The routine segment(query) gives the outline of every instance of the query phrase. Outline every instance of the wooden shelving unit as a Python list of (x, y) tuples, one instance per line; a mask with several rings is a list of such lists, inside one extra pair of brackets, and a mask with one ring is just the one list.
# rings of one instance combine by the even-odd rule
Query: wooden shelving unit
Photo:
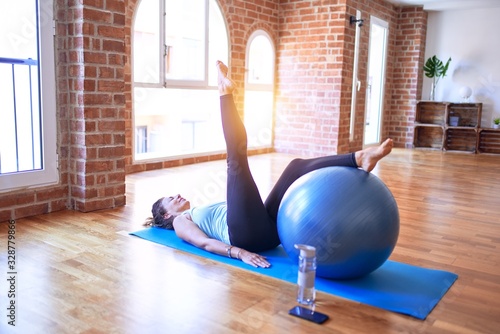
[(442, 149), (444, 132), (443, 127), (439, 126), (420, 125), (415, 127), (414, 132), (414, 142), (413, 144), (415, 148), (438, 149)]
[(447, 125), (451, 126), (450, 118), (454, 116), (459, 117), (458, 123), (457, 127), (470, 128), (474, 128), (476, 129), (480, 127), (481, 118), (482, 112), (482, 103), (449, 103), (446, 118), (447, 116)]
[(494, 129), (482, 128), (479, 132), (479, 137), (477, 149), (478, 152), (481, 153), (500, 154), (500, 129)]
[(442, 149), (444, 137), (444, 128), (446, 121), (446, 112), (447, 104), (443, 102), (421, 101), (419, 103), (418, 101), (415, 122), (413, 147), (417, 148), (434, 149)]
[(475, 153), (477, 148), (477, 131), (474, 129), (468, 129), (456, 128), (450, 127), (445, 130), (445, 138), (444, 142), (443, 149), (447, 151), (461, 151)]
[(415, 120), (417, 125), (432, 126), (444, 126), (446, 118), (446, 111), (448, 104), (447, 102), (420, 101), (417, 105), (416, 119)]
[(418, 101), (417, 106), (414, 131), (414, 140), (413, 144), (414, 148), (431, 149), (436, 149), (450, 151), (470, 152), (474, 153), (478, 150), (480, 126), (482, 110), (482, 103), (458, 103), (427, 101)]

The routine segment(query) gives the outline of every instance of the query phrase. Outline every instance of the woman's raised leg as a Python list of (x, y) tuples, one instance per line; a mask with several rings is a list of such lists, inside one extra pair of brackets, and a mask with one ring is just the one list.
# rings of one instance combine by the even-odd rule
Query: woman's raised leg
[(247, 138), (246, 131), (234, 103), (232, 92), (236, 86), (227, 76), (227, 68), (222, 62), (216, 62), (219, 74), (219, 87), (222, 125), (227, 149), (227, 220), (231, 244), (255, 252), (276, 247), (280, 243), (275, 224), (268, 214), (249, 168), (247, 154)]

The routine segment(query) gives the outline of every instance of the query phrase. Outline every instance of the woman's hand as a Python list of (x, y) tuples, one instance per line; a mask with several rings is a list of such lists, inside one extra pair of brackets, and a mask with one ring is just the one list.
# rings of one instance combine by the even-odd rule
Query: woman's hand
[(239, 255), (242, 261), (254, 267), (258, 267), (267, 268), (271, 266), (271, 265), (264, 256), (241, 249), (241, 251)]
[(247, 251), (241, 248), (232, 246), (215, 239), (208, 237), (191, 219), (189, 215), (184, 214), (175, 218), (173, 224), (176, 235), (183, 240), (201, 249), (220, 255), (227, 255), (231, 258), (236, 259), (240, 259), (244, 262), (255, 267), (269, 268), (271, 265), (264, 256)]

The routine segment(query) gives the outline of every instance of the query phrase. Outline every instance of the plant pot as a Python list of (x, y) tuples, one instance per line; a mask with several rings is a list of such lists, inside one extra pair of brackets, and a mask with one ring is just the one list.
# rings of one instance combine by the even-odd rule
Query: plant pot
[(500, 124), (493, 124), (493, 129), (500, 129)]
[(436, 85), (433, 81), (431, 84), (431, 87), (429, 99), (430, 101), (434, 101), (435, 97), (435, 93)]

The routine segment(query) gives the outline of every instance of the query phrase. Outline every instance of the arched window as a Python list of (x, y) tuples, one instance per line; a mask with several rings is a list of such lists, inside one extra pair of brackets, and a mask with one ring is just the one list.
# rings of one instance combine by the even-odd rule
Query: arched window
[(244, 115), (245, 125), (247, 129), (249, 147), (254, 148), (271, 147), (273, 137), (272, 133), (273, 119), (274, 93), (275, 65), (275, 49), (270, 37), (264, 30), (257, 30), (250, 36), (246, 53), (247, 63), (245, 89), (245, 110)]
[(227, 63), (228, 59), (228, 35), (224, 19), (216, 0), (142, 0), (138, 6), (133, 26), (133, 55), (134, 107), (134, 124), (135, 138), (134, 159), (139, 160), (196, 155), (222, 151), (225, 147), (221, 127), (215, 61), (219, 59)]

